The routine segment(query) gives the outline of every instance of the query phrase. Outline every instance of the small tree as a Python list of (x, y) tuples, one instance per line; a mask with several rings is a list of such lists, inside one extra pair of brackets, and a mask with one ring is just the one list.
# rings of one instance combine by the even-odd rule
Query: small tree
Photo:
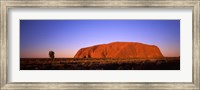
[(49, 56), (51, 60), (54, 60), (55, 56), (53, 55), (56, 54), (52, 51), (49, 51)]

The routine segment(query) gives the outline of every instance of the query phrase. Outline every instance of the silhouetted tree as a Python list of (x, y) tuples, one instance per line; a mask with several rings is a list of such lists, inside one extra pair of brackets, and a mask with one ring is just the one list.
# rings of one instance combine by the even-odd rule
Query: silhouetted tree
[(53, 55), (56, 54), (52, 51), (49, 51), (49, 56), (51, 60), (54, 60), (55, 56)]

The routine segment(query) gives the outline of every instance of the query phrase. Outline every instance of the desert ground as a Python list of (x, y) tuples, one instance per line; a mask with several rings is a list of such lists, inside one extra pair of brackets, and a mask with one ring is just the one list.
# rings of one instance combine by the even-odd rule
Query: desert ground
[(53, 60), (52, 60), (48, 58), (20, 58), (20, 70), (180, 70), (180, 58), (178, 57), (166, 57), (168, 58), (156, 59), (125, 59), (101, 58), (56, 58)]

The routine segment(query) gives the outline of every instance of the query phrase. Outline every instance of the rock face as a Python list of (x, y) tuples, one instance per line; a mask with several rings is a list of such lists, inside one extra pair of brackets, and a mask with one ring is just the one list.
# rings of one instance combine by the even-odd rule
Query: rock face
[(75, 58), (139, 58), (144, 59), (151, 58), (149, 59), (158, 58), (163, 58), (163, 56), (160, 50), (157, 46), (153, 45), (149, 45), (135, 42), (113, 42), (113, 43), (97, 45), (89, 47), (83, 48), (82, 48), (78, 51), (74, 57)]

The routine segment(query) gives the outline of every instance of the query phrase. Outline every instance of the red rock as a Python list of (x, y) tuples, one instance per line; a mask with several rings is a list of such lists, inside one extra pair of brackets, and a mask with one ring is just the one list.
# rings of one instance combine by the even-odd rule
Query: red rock
[(133, 42), (113, 42), (113, 43), (97, 45), (89, 47), (83, 48), (82, 48), (78, 51), (74, 57), (75, 58), (138, 58), (147, 59), (152, 58), (150, 59), (157, 58), (163, 58), (163, 56), (160, 50), (157, 46), (153, 45), (149, 45), (141, 43)]

